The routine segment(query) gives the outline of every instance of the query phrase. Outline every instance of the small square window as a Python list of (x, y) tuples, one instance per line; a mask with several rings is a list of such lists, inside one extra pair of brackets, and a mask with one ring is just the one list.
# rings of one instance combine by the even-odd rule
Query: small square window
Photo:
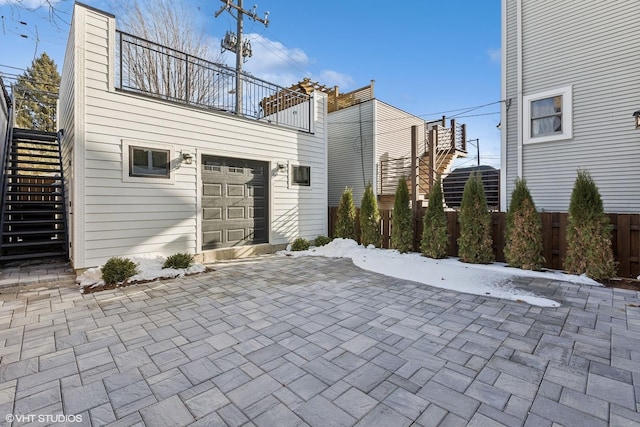
[(302, 186), (310, 186), (310, 166), (293, 166), (292, 171), (292, 184)]
[(523, 97), (523, 143), (530, 143), (554, 141), (572, 139), (572, 86), (565, 87), (526, 96)]
[(134, 146), (130, 146), (129, 158), (130, 162), (129, 169), (129, 175), (133, 177), (146, 177), (169, 178), (169, 162), (170, 150), (155, 150), (148, 148)]

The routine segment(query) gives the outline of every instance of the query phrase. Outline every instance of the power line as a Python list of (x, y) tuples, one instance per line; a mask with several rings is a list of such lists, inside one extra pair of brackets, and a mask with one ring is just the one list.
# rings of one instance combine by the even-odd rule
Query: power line
[[(448, 118), (461, 118), (482, 116), (485, 115), (500, 114), (500, 112), (483, 113), (471, 115), (460, 115), (465, 113), (489, 106), (501, 103), (504, 100), (501, 100), (472, 107), (461, 108), (453, 110), (444, 111), (433, 113), (415, 115), (407, 112), (407, 116), (390, 118), (385, 119), (367, 120), (363, 121), (363, 123), (384, 122), (405, 120), (413, 117), (416, 118), (423, 118), (424, 121), (428, 122), (441, 120), (441, 117), (434, 117), (437, 115), (464, 110), (466, 110), (453, 116), (449, 116)], [(331, 123), (344, 124), (355, 124), (359, 121), (337, 121)], [(431, 117), (430, 119), (426, 119), (426, 117)]]

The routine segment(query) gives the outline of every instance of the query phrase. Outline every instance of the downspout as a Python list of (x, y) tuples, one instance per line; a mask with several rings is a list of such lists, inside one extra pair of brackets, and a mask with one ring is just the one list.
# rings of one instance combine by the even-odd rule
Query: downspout
[(522, 25), (522, 0), (516, 0), (517, 26), (517, 121), (517, 140), (518, 144), (517, 161), (517, 176), (524, 179), (523, 170), (523, 119), (522, 114), (523, 108), (522, 104), (523, 100), (523, 57), (522, 52), (523, 48)]
[(501, 89), (501, 115), (500, 119), (501, 129), (501, 162), (500, 185), (500, 206), (502, 211), (506, 211), (507, 205), (507, 154), (507, 149), (508, 117), (507, 110), (508, 106), (506, 85), (507, 59), (507, 37), (506, 33), (507, 7), (507, 0), (502, 0), (501, 3)]

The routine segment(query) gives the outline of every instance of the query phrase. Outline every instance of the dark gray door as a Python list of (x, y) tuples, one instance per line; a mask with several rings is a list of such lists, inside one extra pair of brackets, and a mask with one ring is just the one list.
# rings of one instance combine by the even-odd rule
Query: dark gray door
[(203, 240), (203, 249), (212, 249), (268, 242), (267, 230), (268, 218), (268, 163), (264, 162), (242, 159), (212, 156), (203, 156), (201, 164), (203, 188), (202, 199), (203, 214), (202, 218)]

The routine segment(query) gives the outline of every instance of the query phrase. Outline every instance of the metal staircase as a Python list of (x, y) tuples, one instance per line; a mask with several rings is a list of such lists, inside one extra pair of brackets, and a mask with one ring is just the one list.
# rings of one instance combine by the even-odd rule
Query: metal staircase
[(68, 258), (68, 233), (66, 223), (66, 215), (61, 154), (59, 141), (57, 133), (15, 128), (9, 131), (3, 153), (4, 160), (4, 173), (2, 181), (2, 211), (0, 219), (1, 238), (0, 243), (0, 263), (17, 260), (27, 260), (39, 258)]

